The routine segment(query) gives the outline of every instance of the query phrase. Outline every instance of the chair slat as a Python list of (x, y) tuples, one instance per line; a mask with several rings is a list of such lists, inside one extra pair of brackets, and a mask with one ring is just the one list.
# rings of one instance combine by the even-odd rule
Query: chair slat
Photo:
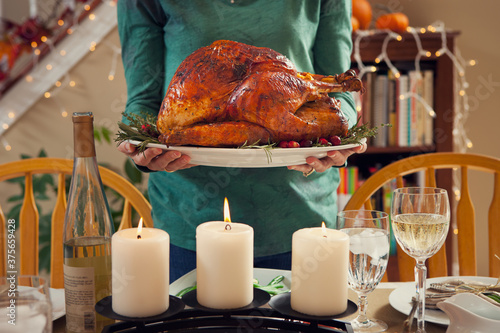
[(436, 187), (436, 180), (435, 169), (434, 167), (430, 167), (426, 169), (426, 186), (431, 187)]
[(38, 275), (38, 266), (39, 220), (39, 214), (35, 202), (33, 191), (32, 172), (27, 172), (25, 178), (25, 192), (24, 201), (20, 213), (19, 229), (20, 241), (19, 254), (20, 252), (20, 273), (23, 275)]
[(396, 180), (397, 188), (400, 188), (404, 187), (404, 183), (403, 178), (402, 176), (398, 176), (397, 178), (396, 176)]
[(118, 230), (126, 229), (128, 228), (132, 228), (132, 212), (131, 205), (128, 199), (125, 199), (124, 204), (123, 213), (122, 217)]
[(59, 173), (58, 178), (58, 188), (56, 201), (51, 221), (51, 265), (51, 280), (50, 284), (52, 288), (64, 288), (63, 265), (64, 258), (62, 241), (63, 237), (65, 213), (66, 209), (66, 200), (65, 177), (65, 173)]
[[(488, 221), (488, 228), (489, 250), (489, 275), (493, 277), (499, 277), (500, 275), (500, 205), (500, 172), (496, 172), (494, 178), (494, 192), (491, 204), (489, 208)], [(498, 257), (494, 257), (496, 253)]]
[(457, 221), (458, 235), (459, 271), (461, 275), (473, 276), (477, 274), (476, 258), (475, 217), (475, 213), (470, 194), (468, 182), (468, 168), (465, 166), (461, 166), (461, 190), (460, 199), (457, 205), (457, 212), (456, 217)]
[(414, 271), (415, 263), (415, 259), (414, 259), (404, 252), (402, 248), (401, 248), (398, 243), (397, 248), (398, 269), (399, 275), (399, 281), (405, 282), (410, 281), (414, 281), (415, 279)]

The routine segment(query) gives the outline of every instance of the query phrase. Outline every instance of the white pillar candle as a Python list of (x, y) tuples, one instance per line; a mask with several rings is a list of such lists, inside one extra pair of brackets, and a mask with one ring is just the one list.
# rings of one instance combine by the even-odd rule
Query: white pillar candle
[(349, 242), (349, 237), (341, 231), (324, 228), (306, 228), (294, 232), (292, 240), (292, 269), (291, 292), (291, 306), (294, 310), (305, 314), (317, 316), (328, 316), (342, 313), (347, 310), (348, 276)]
[(246, 306), (252, 302), (253, 298), (253, 228), (245, 224), (216, 221), (202, 223), (196, 229), (197, 275), (197, 300), (200, 305), (215, 309), (233, 309)]
[(112, 308), (115, 313), (129, 317), (145, 317), (157, 315), (166, 311), (169, 306), (169, 252), (170, 242), (168, 233), (162, 230), (153, 228), (143, 228), (140, 232), (140, 238), (138, 238), (138, 228), (130, 228), (116, 232), (112, 237)]

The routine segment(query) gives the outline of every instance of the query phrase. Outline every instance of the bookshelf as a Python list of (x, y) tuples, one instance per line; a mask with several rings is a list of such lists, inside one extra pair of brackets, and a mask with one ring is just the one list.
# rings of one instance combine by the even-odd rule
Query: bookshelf
[[(418, 35), (423, 49), (430, 52), (430, 57), (422, 56), (420, 60), (421, 71), (427, 70), (433, 73), (432, 105), (436, 115), (430, 123), (431, 139), (426, 142), (405, 146), (392, 142), (381, 146), (373, 141), (369, 143), (367, 151), (363, 154), (356, 154), (349, 157), (349, 166), (357, 167), (360, 180), (366, 179), (376, 170), (396, 160), (414, 155), (435, 152), (453, 152), (453, 131), (455, 92), (454, 82), (455, 68), (452, 60), (446, 55), (436, 56), (436, 52), (442, 50), (443, 40), (440, 33), (425, 32)], [(415, 58), (419, 51), (416, 40), (411, 33), (403, 33), (401, 41), (390, 40), (387, 45), (386, 52), (393, 65), (402, 73), (408, 73), (415, 69)], [(361, 60), (364, 65), (375, 65), (378, 69), (376, 73), (384, 73), (384, 63), (375, 63), (375, 59), (381, 54), (386, 36), (384, 32), (361, 38), (359, 45)], [(453, 182), (452, 170), (437, 170), (437, 186), (448, 190), (452, 194)], [(454, 50), (456, 37), (460, 34), (456, 31), (447, 31), (446, 36), (446, 45), (449, 50)], [(447, 242), (446, 247), (449, 259), (451, 258), (452, 248), (451, 242)], [(374, 120), (372, 115), (369, 119), (371, 125), (380, 126)], [(372, 95), (377, 87), (372, 87), (367, 84), (365, 89), (371, 89)], [(356, 60), (352, 57), (352, 68), (357, 69)], [(390, 109), (389, 103), (384, 102), (382, 108)], [(364, 80), (373, 85), (377, 80)], [(363, 103), (361, 113), (366, 110)], [(451, 262), (449, 262), (448, 270), (451, 271)], [(358, 37), (354, 32), (353, 41)], [(453, 201), (453, 194), (449, 199)]]
[[(436, 52), (442, 48), (442, 38), (440, 33), (424, 33), (419, 35), (423, 49), (431, 53), (430, 57), (423, 56), (420, 61), (421, 67), (433, 71), (433, 106), (436, 116), (433, 120), (433, 139), (431, 144), (411, 146), (400, 146), (396, 145), (381, 147), (370, 145), (364, 154), (350, 156), (349, 165), (366, 166), (385, 165), (397, 159), (417, 154), (433, 152), (444, 152), (453, 151), (454, 86), (454, 78), (455, 72), (452, 60), (446, 55), (437, 56)], [(415, 58), (418, 53), (418, 49), (414, 36), (409, 33), (403, 33), (401, 41), (391, 40), (387, 45), (386, 52), (394, 66), (400, 70), (409, 70), (414, 69)], [(386, 34), (375, 34), (360, 40), (360, 53), (362, 62), (366, 65), (372, 64), (380, 68), (384, 64), (375, 64), (375, 60), (381, 53)], [(446, 32), (446, 41), (448, 49), (453, 50), (455, 45), (455, 40), (459, 33), (455, 31)], [(452, 190), (452, 180), (451, 175), (447, 177), (439, 177), (439, 186)], [(356, 62), (353, 57), (352, 62), (353, 68), (356, 68)], [(360, 177), (367, 176), (361, 173)]]

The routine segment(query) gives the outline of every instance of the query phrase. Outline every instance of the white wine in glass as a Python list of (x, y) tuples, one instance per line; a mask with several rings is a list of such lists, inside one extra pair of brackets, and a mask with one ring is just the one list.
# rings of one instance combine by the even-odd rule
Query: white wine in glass
[(416, 260), (415, 272), (416, 288), (417, 312), (417, 332), (421, 333), (425, 332), (425, 297), (427, 268), (424, 262), (439, 251), (446, 239), (448, 233), (450, 217), (450, 206), (447, 191), (439, 188), (423, 187), (407, 187), (394, 190), (391, 206), (392, 227), (396, 240), (404, 252)]
[(388, 261), (389, 253), (389, 232), (390, 226), (388, 214), (384, 212), (369, 210), (349, 210), (338, 213), (337, 222), (337, 228), (350, 236), (348, 283), (350, 288), (358, 294), (358, 316), (351, 323), (354, 332), (382, 332), (386, 331), (388, 327), (386, 323), (380, 320), (370, 319), (366, 316), (368, 294), (374, 290), (385, 273)]

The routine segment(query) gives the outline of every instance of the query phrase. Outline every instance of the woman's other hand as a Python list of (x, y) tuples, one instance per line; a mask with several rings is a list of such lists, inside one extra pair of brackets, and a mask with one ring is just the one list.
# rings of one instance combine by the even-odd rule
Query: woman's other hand
[(327, 152), (327, 156), (323, 158), (319, 159), (314, 157), (309, 157), (305, 159), (307, 164), (291, 166), (288, 166), (288, 169), (303, 172), (304, 176), (309, 176), (313, 171), (319, 172), (323, 172), (327, 170), (333, 166), (344, 166), (349, 156), (355, 153), (362, 153), (366, 151), (367, 147), (366, 143), (363, 144), (350, 149), (340, 150), (334, 150)]

